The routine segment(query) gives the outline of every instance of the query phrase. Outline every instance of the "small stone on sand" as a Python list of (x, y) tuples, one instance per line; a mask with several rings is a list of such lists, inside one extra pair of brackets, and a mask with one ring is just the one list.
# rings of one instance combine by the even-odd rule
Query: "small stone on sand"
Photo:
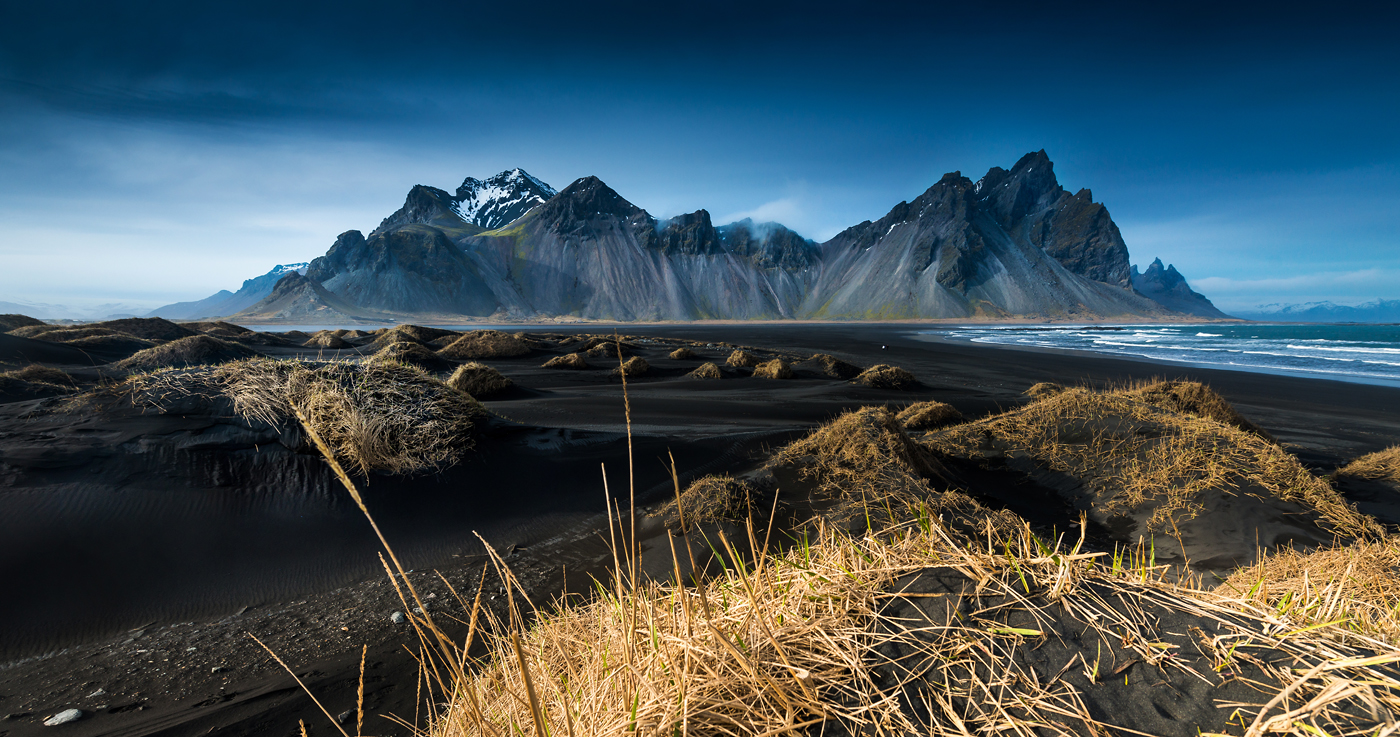
[(46, 726), (57, 726), (79, 720), (84, 716), (84, 712), (78, 709), (69, 709), (60, 712), (44, 720), (43, 724)]

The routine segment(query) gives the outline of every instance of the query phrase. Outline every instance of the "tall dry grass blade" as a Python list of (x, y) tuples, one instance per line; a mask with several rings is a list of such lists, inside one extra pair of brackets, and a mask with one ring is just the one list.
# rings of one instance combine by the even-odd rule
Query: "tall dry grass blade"
[(357, 694), (356, 715), (356, 737), (362, 737), (363, 724), (364, 720), (364, 687), (365, 667), (367, 655), (367, 644), (362, 646), (362, 656), (360, 664)]
[(546, 737), (545, 723), (527, 663), (516, 632), (512, 631), (510, 635), (518, 661), (521, 675), (524, 681), (532, 714), (536, 737)]
[(433, 629), (437, 629), (432, 623), (431, 618), (408, 577), (406, 571), (402, 565), (368, 509), (355, 485), (314, 426), (306, 417), (300, 408), (294, 402), (291, 406), (298, 420), (334, 473), (349, 493), (353, 500), (369, 522), (378, 539), (404, 581), (419, 609), (424, 612), (423, 617)]
[(630, 398), (627, 385), (627, 374), (621, 341), (615, 331), (614, 335), (617, 351), (624, 401), (628, 454), (629, 488), (629, 508), (631, 531), (627, 554), (631, 587), (635, 589), (638, 582), (637, 575), (640, 562), (640, 550), (637, 538), (636, 521), (636, 506), (632, 427), (630, 407)]
[[(269, 653), (272, 658), (288, 672), (302, 689), (313, 701), (328, 719), (344, 737), (350, 737), (319, 700), (296, 674), (275, 652), (249, 631), (248, 635), (260, 646)], [(305, 731), (305, 726), (303, 722), (302, 727), (303, 734)]]

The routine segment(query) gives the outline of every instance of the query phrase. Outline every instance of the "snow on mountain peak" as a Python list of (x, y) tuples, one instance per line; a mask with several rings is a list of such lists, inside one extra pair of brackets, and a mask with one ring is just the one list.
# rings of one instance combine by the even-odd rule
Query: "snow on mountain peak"
[(551, 187), (518, 167), (498, 174), (484, 181), (469, 177), (461, 184), (452, 200), (452, 207), (455, 213), (464, 220), (488, 229), (498, 228), (511, 222), (547, 201), (558, 192)]
[(309, 262), (300, 262), (302, 263), (285, 264), (277, 265), (268, 273), (271, 275), (281, 275), (286, 273), (295, 271), (299, 274), (304, 275), (309, 266)]

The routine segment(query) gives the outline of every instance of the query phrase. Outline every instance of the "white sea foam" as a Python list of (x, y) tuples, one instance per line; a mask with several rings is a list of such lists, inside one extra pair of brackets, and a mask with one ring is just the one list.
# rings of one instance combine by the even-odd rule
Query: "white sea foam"
[(1400, 384), (1400, 330), (1392, 326), (1337, 326), (1252, 324), (1237, 326), (1225, 325), (1210, 332), (1191, 326), (1056, 326), (978, 326), (938, 332), (947, 337), (981, 343), (1086, 350), (1108, 354), (1170, 362), (1233, 367), (1241, 369), (1388, 380)]

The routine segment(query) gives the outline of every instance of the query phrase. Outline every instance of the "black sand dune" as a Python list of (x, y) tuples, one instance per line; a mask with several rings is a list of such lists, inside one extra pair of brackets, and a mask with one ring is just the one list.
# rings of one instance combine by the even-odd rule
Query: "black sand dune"
[(113, 355), (105, 351), (97, 350), (85, 350), (70, 346), (0, 333), (0, 362), (23, 364), (30, 363), (41, 363), (55, 365), (91, 366), (105, 363), (113, 359)]
[[(299, 718), (321, 730), (324, 718), (257, 649), (244, 649), (245, 630), (265, 633), (318, 692), (352, 696), (360, 643), (370, 643), (372, 709), (413, 715), (413, 663), (401, 647), (415, 640), (386, 619), (399, 606), (384, 586), (369, 526), (295, 434), (250, 426), (220, 406), (171, 406), (163, 413), (118, 405), (71, 416), (39, 401), (0, 406), (0, 570), (20, 607), (6, 608), (0, 625), (0, 648), (10, 660), (73, 646), (68, 652), (0, 668), (0, 712), (31, 714), (0, 724), (16, 736), (35, 729), (43, 711), (78, 705), (95, 715), (66, 729), (71, 734), (290, 734)], [(1205, 381), (1310, 466), (1323, 472), (1400, 440), (1400, 389), (936, 342), (912, 336), (909, 326), (704, 326), (626, 327), (627, 341), (654, 370), (629, 383), (638, 500), (658, 503), (672, 494), (666, 460), (673, 452), (683, 481), (705, 473), (742, 472), (760, 466), (766, 453), (846, 410), (877, 403), (897, 409), (924, 399), (948, 403), (972, 421), (1027, 403), (1023, 391), (1036, 382), (1115, 384), (1164, 375)], [(452, 582), (470, 586), (483, 561), (473, 529), (506, 551), (544, 600), (566, 582), (576, 591), (605, 565), (602, 464), (614, 499), (627, 497), (626, 419), (615, 358), (590, 358), (587, 370), (556, 371), (540, 365), (578, 344), (483, 360), (515, 383), (519, 390), (487, 405), (497, 416), (465, 460), (440, 474), (415, 477), (372, 476), (363, 487), (369, 506), (409, 568), (442, 570)], [(1047, 528), (1070, 521), (1074, 509), (1045, 503), (1059, 496), (1042, 478), (968, 463), (949, 468), (987, 504), (1004, 506)], [(685, 379), (700, 361), (723, 364), (736, 345), (756, 348), (764, 360), (780, 356), (798, 368), (797, 379), (754, 380), (744, 368), (717, 382)], [(911, 371), (921, 385), (909, 392), (863, 386), (800, 364), (818, 352), (855, 366), (892, 365)], [(52, 350), (38, 361), (79, 363), (65, 346), (0, 335), (0, 350)], [(676, 341), (641, 342), (642, 335), (686, 341), (696, 357), (672, 361)], [(268, 353), (314, 357), (320, 350), (277, 347)], [(379, 734), (403, 733), (379, 719)], [(338, 696), (334, 713), (354, 704)], [(99, 686), (111, 696), (87, 699)]]

